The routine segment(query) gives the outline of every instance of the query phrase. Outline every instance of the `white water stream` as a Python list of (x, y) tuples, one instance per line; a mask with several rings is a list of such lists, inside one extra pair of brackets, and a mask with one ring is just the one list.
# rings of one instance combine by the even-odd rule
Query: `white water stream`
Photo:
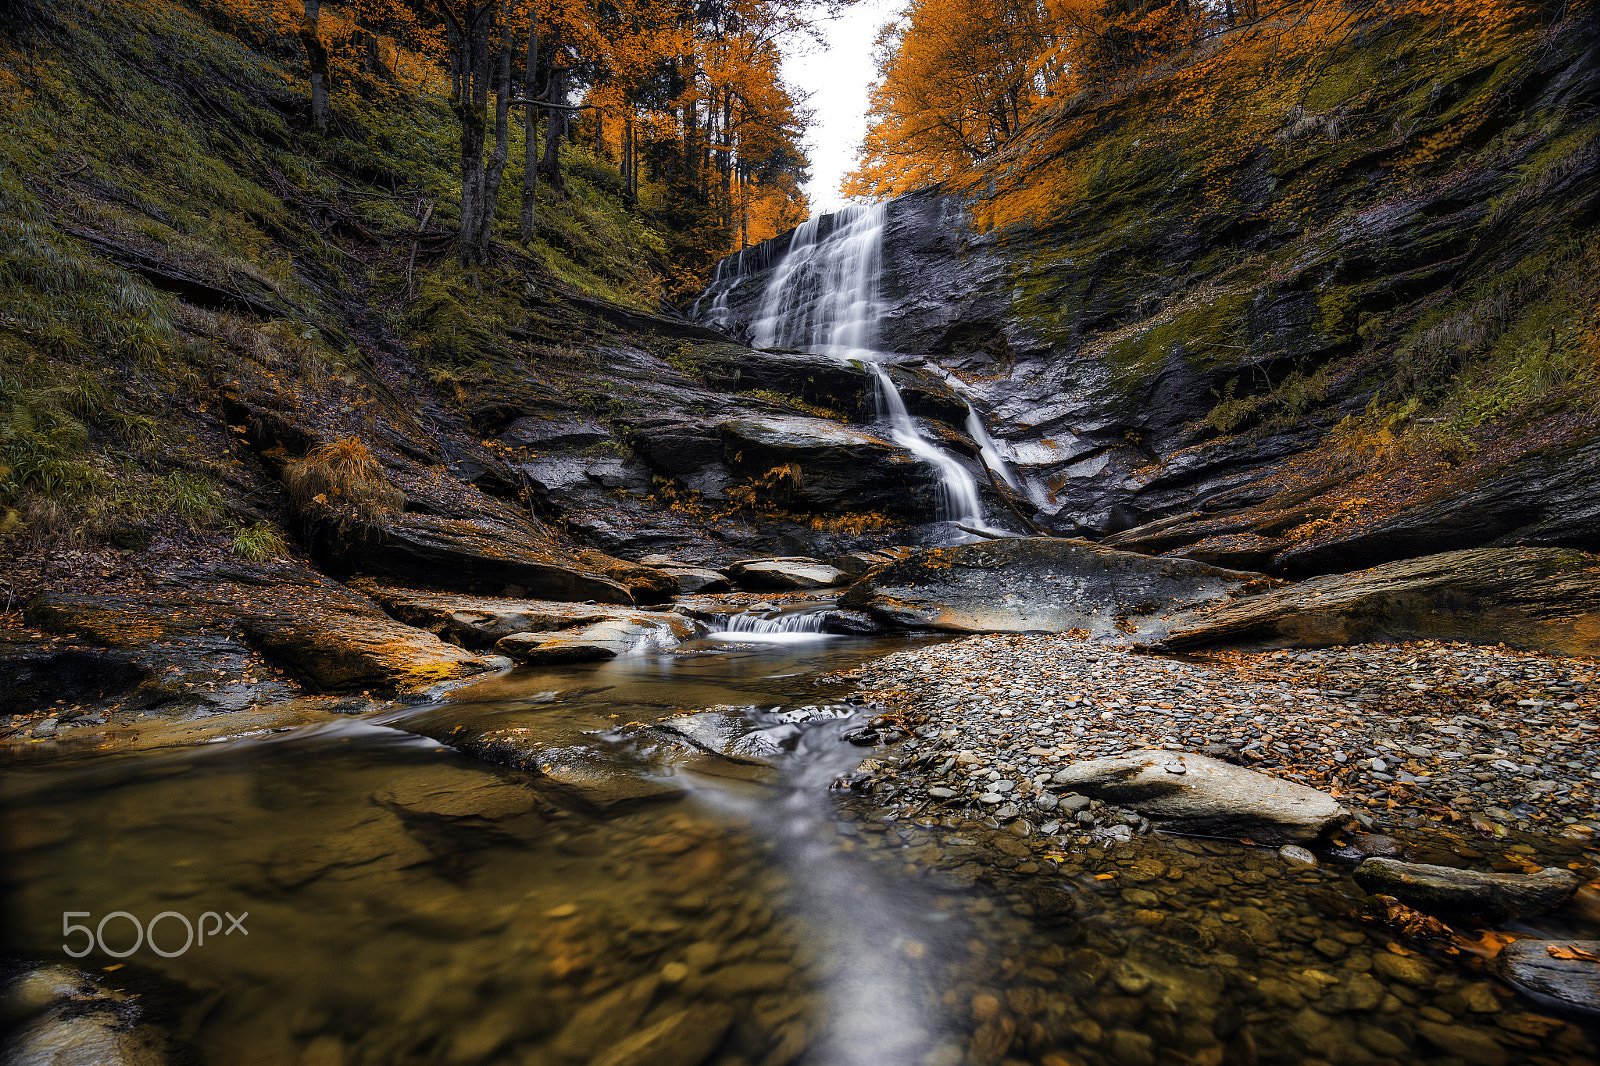
[[(752, 326), (752, 345), (757, 348), (788, 348), (821, 353), (861, 363), (873, 379), (876, 416), (886, 424), (891, 439), (933, 470), (936, 478), (936, 517), (967, 527), (988, 528), (976, 480), (965, 466), (918, 427), (887, 367), (890, 355), (879, 348), (879, 323), (884, 311), (880, 294), (881, 248), (887, 210), (882, 202), (866, 206), (848, 206), (833, 216), (833, 226), (824, 236), (818, 216), (794, 229), (788, 249), (770, 278)], [(744, 255), (720, 263), (707, 293), (713, 300), (706, 320), (717, 326), (728, 322), (728, 294), (741, 282)], [(1015, 481), (970, 403), (966, 427), (980, 447), (984, 461), (1014, 486)]]

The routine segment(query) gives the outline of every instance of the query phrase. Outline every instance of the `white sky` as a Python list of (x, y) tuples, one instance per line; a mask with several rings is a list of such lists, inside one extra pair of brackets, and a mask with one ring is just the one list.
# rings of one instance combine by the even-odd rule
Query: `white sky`
[(783, 63), (783, 73), (790, 86), (809, 95), (807, 103), (816, 112), (806, 143), (813, 176), (807, 187), (813, 214), (827, 213), (842, 205), (839, 187), (847, 173), (854, 168), (856, 152), (866, 128), (867, 88), (876, 73), (871, 53), (879, 26), (893, 18), (905, 0), (860, 0), (839, 18), (822, 24), (826, 40), (823, 47), (797, 41)]

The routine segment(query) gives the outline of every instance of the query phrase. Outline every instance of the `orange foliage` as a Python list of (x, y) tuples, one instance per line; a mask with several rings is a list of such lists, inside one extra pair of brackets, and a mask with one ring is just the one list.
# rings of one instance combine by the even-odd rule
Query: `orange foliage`
[[(845, 191), (848, 195), (891, 196), (938, 180), (983, 197), (978, 223), (993, 226), (1047, 218), (1068, 208), (1080, 193), (1071, 155), (1105, 118), (1109, 104), (1137, 99), (1142, 127), (1173, 146), (1205, 143), (1208, 174), (1225, 174), (1295, 121), (1299, 104), (1326, 73), (1330, 59), (1371, 26), (1400, 19), (1429, 20), (1467, 47), (1503, 30), (1528, 9), (1520, 0), (1365, 0), (1329, 4), (1300, 0), (1228, 0), (1218, 5), (1184, 0), (912, 0), (901, 19), (884, 27), (879, 39), (879, 77), (872, 89), (871, 124)], [(1402, 167), (1423, 165), (1451, 150), (1471, 119), (1466, 115), (1458, 126), (1423, 138), (1401, 161)]]

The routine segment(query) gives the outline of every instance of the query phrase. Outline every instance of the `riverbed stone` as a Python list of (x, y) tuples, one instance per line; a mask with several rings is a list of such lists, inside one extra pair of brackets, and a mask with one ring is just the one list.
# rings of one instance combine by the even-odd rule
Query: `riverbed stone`
[[(1134, 809), (1162, 827), (1178, 831), (1247, 838), (1263, 844), (1294, 843), (1314, 839), (1344, 814), (1337, 801), (1325, 793), (1250, 770), (1194, 754), (1147, 750), (1074, 764), (1052, 775), (1052, 786)], [(1183, 774), (1168, 772), (1173, 764), (1184, 769)]]
[(1503, 949), (1493, 962), (1493, 970), (1501, 979), (1538, 1004), (1572, 1012), (1591, 1018), (1600, 1019), (1600, 951), (1600, 940), (1570, 941), (1517, 940)]
[(1430, 1044), (1475, 1066), (1503, 1066), (1509, 1061), (1505, 1049), (1488, 1032), (1478, 1029), (1423, 1020), (1415, 1022), (1417, 1032)]
[(589, 1066), (639, 1066), (647, 1063), (651, 1066), (699, 1066), (720, 1042), (734, 1016), (732, 1008), (717, 1004), (696, 1006), (669, 1016), (659, 1022), (622, 1039), (593, 1058)]
[(1167, 633), (1163, 616), (1184, 607), (1276, 586), (1276, 582), (1261, 575), (1224, 569), (1188, 560), (1159, 559), (1100, 547), (1085, 541), (1044, 538), (1017, 538), (918, 551), (904, 559), (870, 571), (840, 599), (841, 606), (860, 609), (891, 625), (962, 632), (1082, 632), (1110, 642), (1150, 642)]
[(1354, 873), (1355, 881), (1368, 892), (1390, 896), (1428, 913), (1476, 917), (1491, 921), (1541, 914), (1564, 904), (1576, 890), (1580, 879), (1570, 870), (1546, 869), (1534, 874), (1493, 873), (1406, 862), (1386, 857), (1372, 857), (1364, 860)]

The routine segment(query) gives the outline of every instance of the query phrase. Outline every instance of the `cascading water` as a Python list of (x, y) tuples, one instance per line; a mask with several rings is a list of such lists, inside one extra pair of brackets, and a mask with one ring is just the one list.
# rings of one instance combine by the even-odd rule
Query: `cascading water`
[[(821, 218), (813, 218), (794, 229), (787, 251), (774, 270), (752, 325), (752, 346), (759, 348), (794, 348), (860, 361), (872, 376), (877, 416), (887, 423), (892, 440), (932, 468), (937, 478), (936, 513), (940, 519), (971, 527), (987, 526), (975, 479), (958, 460), (938, 447), (913, 421), (878, 349), (878, 323), (883, 310), (880, 298), (881, 251), (887, 206), (880, 204), (846, 207), (832, 217), (832, 228), (824, 233)], [(725, 260), (708, 290), (713, 301), (707, 320), (719, 325), (727, 322), (727, 296), (738, 283), (742, 254), (729, 278), (724, 276)], [(975, 413), (969, 413), (968, 430), (984, 449), (985, 460), (997, 464), (1009, 483), (1012, 479)]]
[(715, 621), (707, 639), (737, 642), (785, 643), (828, 638), (824, 631), (826, 612), (819, 609), (807, 609), (798, 611), (776, 612), (752, 612), (723, 616)]

